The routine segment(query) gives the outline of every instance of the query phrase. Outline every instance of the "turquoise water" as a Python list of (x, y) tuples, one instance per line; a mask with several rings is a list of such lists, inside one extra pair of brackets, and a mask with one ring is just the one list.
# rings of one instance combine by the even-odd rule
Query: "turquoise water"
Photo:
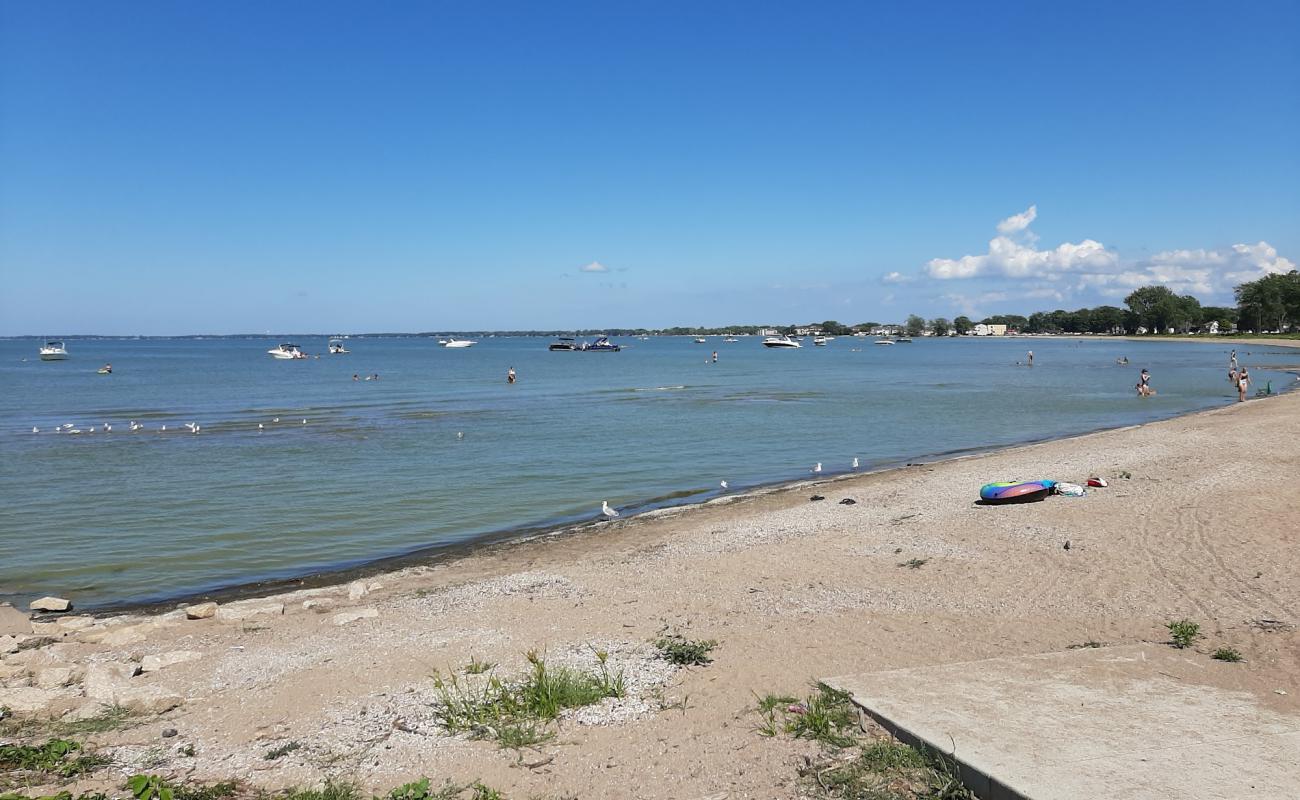
[[(732, 344), (668, 337), (625, 341), (622, 353), (551, 353), (540, 338), (487, 338), (471, 349), (447, 350), (426, 338), (352, 338), (349, 355), (279, 362), (265, 354), (273, 340), (69, 340), (70, 360), (40, 363), (33, 340), (0, 341), (0, 596), (20, 600), (48, 592), (71, 597), (83, 606), (166, 598), (259, 580), (297, 576), (530, 526), (593, 519), (603, 499), (626, 512), (715, 494), (724, 478), (733, 490), (803, 477), (820, 460), (827, 475), (847, 471), (856, 456), (863, 469), (1169, 417), (1235, 401), (1226, 377), (1228, 345), (1088, 340), (944, 339), (883, 347), (852, 337), (791, 351), (765, 350), (753, 336)], [(1296, 363), (1292, 354), (1238, 349), (1246, 365)], [(1158, 396), (1140, 400), (1132, 389), (1141, 366), (1150, 368)], [(1258, 385), (1285, 386), (1291, 376), (1252, 369)], [(51, 432), (63, 423), (114, 430), (74, 435)], [(305, 351), (324, 352), (326, 342), (302, 340)], [(1030, 347), (1036, 355), (1034, 368), (1017, 367)], [(378, 381), (352, 381), (352, 374), (380, 374)], [(508, 386), (504, 375), (513, 365), (520, 380)], [(108, 360), (115, 368), (109, 377), (95, 373)], [(202, 425), (196, 436), (181, 426), (189, 421)]]

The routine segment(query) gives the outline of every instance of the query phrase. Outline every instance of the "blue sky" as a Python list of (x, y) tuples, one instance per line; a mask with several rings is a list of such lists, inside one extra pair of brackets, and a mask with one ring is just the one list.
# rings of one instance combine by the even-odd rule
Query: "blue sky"
[(1232, 283), (1300, 264), (1300, 3), (891, 3), (316, 2), (0, 3), (0, 335), (496, 329), (893, 319), (1015, 312), (1120, 302), (1131, 286), (1160, 281), (1209, 302), (1229, 300)]

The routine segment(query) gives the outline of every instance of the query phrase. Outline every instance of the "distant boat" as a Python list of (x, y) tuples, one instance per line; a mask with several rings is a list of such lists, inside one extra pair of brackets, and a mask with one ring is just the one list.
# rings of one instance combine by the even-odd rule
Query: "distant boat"
[(722, 340), (726, 343), (734, 343), (738, 342), (738, 339), (734, 337), (727, 337)]
[(330, 340), (328, 344), (328, 351), (330, 355), (341, 354), (348, 354), (350, 351), (345, 348), (342, 339), (335, 337)]
[(899, 343), (912, 343), (912, 339), (908, 337), (896, 337), (895, 341)]
[(307, 359), (306, 354), (302, 352), (296, 344), (288, 343), (282, 343), (273, 348), (269, 349), (267, 353), (277, 360), (290, 360)]
[(702, 337), (697, 337), (694, 339), (695, 343), (706, 343), (706, 338)]
[(827, 345), (828, 338), (823, 336), (818, 336), (813, 339), (814, 346), (823, 346), (823, 347)]
[(38, 350), (41, 361), (49, 361), (64, 360), (68, 358), (68, 353), (63, 341), (59, 340), (48, 340)]
[(893, 345), (895, 342), (889, 339), (879, 339), (875, 341), (875, 345)]
[(602, 336), (597, 338), (594, 343), (583, 342), (577, 349), (584, 352), (620, 352), (621, 346), (615, 343), (610, 342), (608, 337)]
[(548, 351), (575, 351), (577, 347), (573, 337), (560, 337), (548, 346)]
[(763, 346), (769, 348), (801, 348), (801, 344), (787, 336), (768, 336), (762, 342)]
[(467, 348), (472, 346), (478, 342), (471, 340), (460, 340), (453, 337), (446, 342), (443, 346), (449, 348)]

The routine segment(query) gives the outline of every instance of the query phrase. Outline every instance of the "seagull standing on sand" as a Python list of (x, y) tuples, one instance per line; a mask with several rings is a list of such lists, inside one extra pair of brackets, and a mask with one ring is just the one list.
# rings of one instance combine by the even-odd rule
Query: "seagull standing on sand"
[(606, 501), (602, 501), (601, 513), (608, 518), (615, 518), (619, 517), (619, 512), (611, 508)]
[(814, 474), (820, 474), (822, 471), (822, 466), (821, 462), (818, 462), (812, 467), (811, 472)]

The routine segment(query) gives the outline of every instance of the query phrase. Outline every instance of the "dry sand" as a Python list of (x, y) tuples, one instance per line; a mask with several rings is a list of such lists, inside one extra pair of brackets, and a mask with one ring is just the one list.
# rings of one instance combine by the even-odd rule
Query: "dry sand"
[[(101, 784), (139, 770), (203, 780), (237, 777), (270, 789), (339, 776), (378, 792), (420, 776), (483, 781), (513, 797), (762, 798), (796, 796), (795, 765), (812, 745), (756, 735), (755, 694), (803, 692), (815, 678), (870, 670), (1062, 650), (1085, 642), (1124, 643), (1166, 640), (1165, 621), (1185, 617), (1201, 622), (1204, 654), (1223, 644), (1241, 650), (1245, 664), (1205, 663), (1279, 713), (1300, 714), (1297, 553), (1300, 542), (1300, 392), (1161, 422), (940, 463), (817, 483), (607, 523), (520, 544), (501, 545), (436, 566), (412, 567), (352, 584), (224, 605), (217, 619), (132, 618), (35, 626), (60, 642), (4, 656), (0, 705), (17, 691), (53, 710), (89, 705), (82, 692), (166, 706), (174, 692), (184, 704), (133, 728), (90, 737), (120, 762)], [(434, 723), (432, 676), (483, 658), (506, 674), (523, 671), (527, 650), (546, 651), (550, 660), (594, 664), (593, 649), (605, 649), (630, 680), (630, 697), (566, 717), (554, 742), (522, 753), (442, 734)], [(972, 504), (980, 485), (991, 480), (1045, 477), (1081, 482), (1093, 475), (1109, 478), (1111, 487), (1028, 505), (991, 507)], [(720, 643), (710, 666), (678, 670), (658, 659), (648, 643), (665, 626)], [(105, 679), (103, 666), (184, 651), (194, 659), (131, 678)], [(72, 685), (39, 695), (30, 686), (49, 668), (69, 668)], [(303, 747), (273, 762), (262, 757), (270, 748), (295, 740)]]

